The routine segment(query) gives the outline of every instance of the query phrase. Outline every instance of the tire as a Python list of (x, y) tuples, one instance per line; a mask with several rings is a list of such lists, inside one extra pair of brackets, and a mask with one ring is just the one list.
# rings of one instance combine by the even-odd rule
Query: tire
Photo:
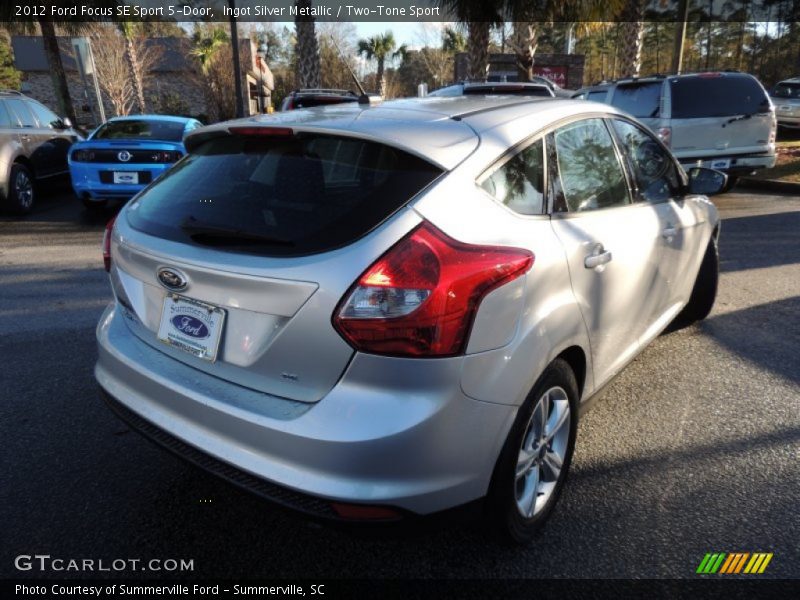
[[(496, 465), (486, 502), (486, 522), (492, 534), (507, 543), (526, 544), (538, 534), (552, 512), (565, 482), (573, 454), (577, 428), (578, 385), (574, 374), (566, 361), (557, 358), (545, 370), (520, 408)], [(560, 467), (556, 476), (553, 467), (560, 457)], [(544, 414), (547, 426), (541, 427)], [(540, 443), (549, 436), (549, 443)], [(546, 412), (541, 411), (543, 406), (550, 409)]]
[(705, 319), (712, 310), (717, 293), (719, 276), (719, 258), (718, 247), (716, 238), (712, 236), (700, 267), (689, 301), (675, 321), (683, 325), (687, 325)]
[(36, 195), (34, 181), (31, 171), (24, 165), (20, 163), (14, 163), (11, 168), (8, 185), (8, 193), (5, 204), (8, 211), (17, 215), (24, 215), (30, 213), (33, 207)]
[(84, 197), (80, 199), (87, 210), (95, 212), (104, 209), (108, 203), (108, 199), (98, 200), (94, 200)]
[(734, 176), (728, 175), (726, 183), (722, 190), (723, 194), (724, 193), (728, 192), (734, 188), (738, 182), (739, 178), (738, 176)]

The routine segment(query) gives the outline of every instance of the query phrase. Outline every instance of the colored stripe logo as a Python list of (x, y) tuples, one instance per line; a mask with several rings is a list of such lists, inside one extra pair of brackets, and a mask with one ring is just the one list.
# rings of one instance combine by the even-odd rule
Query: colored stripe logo
[(766, 569), (773, 556), (773, 553), (706, 553), (703, 559), (696, 570), (696, 574), (762, 574)]

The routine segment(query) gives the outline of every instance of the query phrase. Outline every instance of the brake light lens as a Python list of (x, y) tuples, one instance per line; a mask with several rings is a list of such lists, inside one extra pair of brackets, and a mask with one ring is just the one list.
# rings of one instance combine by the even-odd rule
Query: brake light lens
[(152, 162), (159, 163), (173, 163), (180, 159), (182, 155), (179, 151), (155, 151), (151, 156)]
[(102, 251), (105, 271), (110, 273), (111, 261), (111, 241), (113, 228), (116, 220), (116, 215), (107, 224), (104, 233), (102, 244)]
[(659, 138), (667, 147), (671, 147), (671, 128), (667, 127), (660, 127), (656, 133)]
[(333, 324), (337, 331), (357, 350), (376, 354), (411, 357), (444, 357), (462, 354), (480, 302), (491, 291), (525, 274), (533, 266), (534, 256), (530, 251), (521, 248), (472, 245), (454, 240), (429, 223), (425, 222), (401, 240), (366, 270), (344, 297), (334, 313)]
[(290, 137), (294, 134), (293, 129), (284, 127), (270, 127), (248, 126), (235, 126), (229, 128), (230, 133), (236, 135), (250, 136), (267, 137)]

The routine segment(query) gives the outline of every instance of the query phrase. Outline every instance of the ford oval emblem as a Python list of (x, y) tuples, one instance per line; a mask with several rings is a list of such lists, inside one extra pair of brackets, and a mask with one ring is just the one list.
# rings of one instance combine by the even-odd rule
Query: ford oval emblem
[(194, 317), (187, 315), (177, 315), (171, 318), (172, 325), (178, 330), (187, 335), (194, 338), (201, 339), (209, 337), (210, 332), (207, 326), (200, 320)]
[(180, 291), (186, 288), (188, 284), (187, 280), (182, 274), (175, 270), (167, 268), (162, 268), (157, 272), (157, 277), (161, 284), (168, 289), (175, 291)]
[(129, 162), (132, 157), (131, 153), (127, 150), (123, 150), (118, 153), (118, 159), (122, 162)]

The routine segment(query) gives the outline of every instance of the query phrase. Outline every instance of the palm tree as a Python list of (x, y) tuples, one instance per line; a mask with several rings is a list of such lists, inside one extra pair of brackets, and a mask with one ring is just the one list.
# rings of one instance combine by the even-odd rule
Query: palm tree
[(193, 48), (191, 54), (197, 58), (204, 74), (207, 74), (212, 60), (215, 55), (221, 47), (228, 43), (229, 39), (224, 30), (220, 28), (214, 28), (208, 35), (199, 29), (195, 30), (192, 37)]
[(568, 27), (574, 29), (573, 22), (596, 22), (608, 20), (620, 13), (625, 2), (638, 0), (541, 0), (536, 3), (523, 0), (509, 3), (508, 12), (515, 24), (510, 44), (516, 55), (518, 68), (527, 79), (532, 79), (539, 33), (542, 25), (550, 26), (557, 21), (568, 23)]
[(641, 69), (641, 55), (644, 32), (644, 0), (627, 0), (620, 15), (620, 19), (622, 27), (621, 35), (622, 43), (620, 57), (620, 72), (623, 77), (638, 77)]
[(388, 31), (383, 34), (379, 34), (368, 38), (359, 40), (358, 45), (358, 54), (364, 56), (369, 60), (376, 60), (377, 64), (377, 72), (376, 77), (378, 85), (378, 92), (381, 97), (385, 94), (385, 83), (384, 70), (386, 57), (392, 54), (396, 47), (396, 42), (392, 32)]
[(299, 10), (295, 17), (296, 39), (297, 73), (297, 84), (299, 88), (318, 88), (320, 84), (320, 56), (318, 43), (315, 30), (315, 20), (313, 16), (299, 14), (302, 12), (309, 13), (312, 5), (312, 0), (295, 0), (295, 5)]
[(454, 28), (447, 26), (442, 32), (442, 50), (451, 53), (456, 53), (465, 51), (468, 42), (462, 32)]
[(484, 80), (488, 72), (489, 64), (489, 44), (491, 28), (503, 22), (504, 2), (500, 0), (439, 0), (446, 12), (451, 12), (459, 22), (466, 24), (468, 30), (467, 47), (468, 59), (467, 78), (471, 80)]
[(133, 85), (134, 92), (139, 108), (141, 114), (145, 114), (145, 102), (141, 68), (134, 43), (134, 39), (138, 33), (140, 24), (128, 21), (121, 21), (116, 24), (126, 43), (125, 55), (130, 75), (130, 79)]

